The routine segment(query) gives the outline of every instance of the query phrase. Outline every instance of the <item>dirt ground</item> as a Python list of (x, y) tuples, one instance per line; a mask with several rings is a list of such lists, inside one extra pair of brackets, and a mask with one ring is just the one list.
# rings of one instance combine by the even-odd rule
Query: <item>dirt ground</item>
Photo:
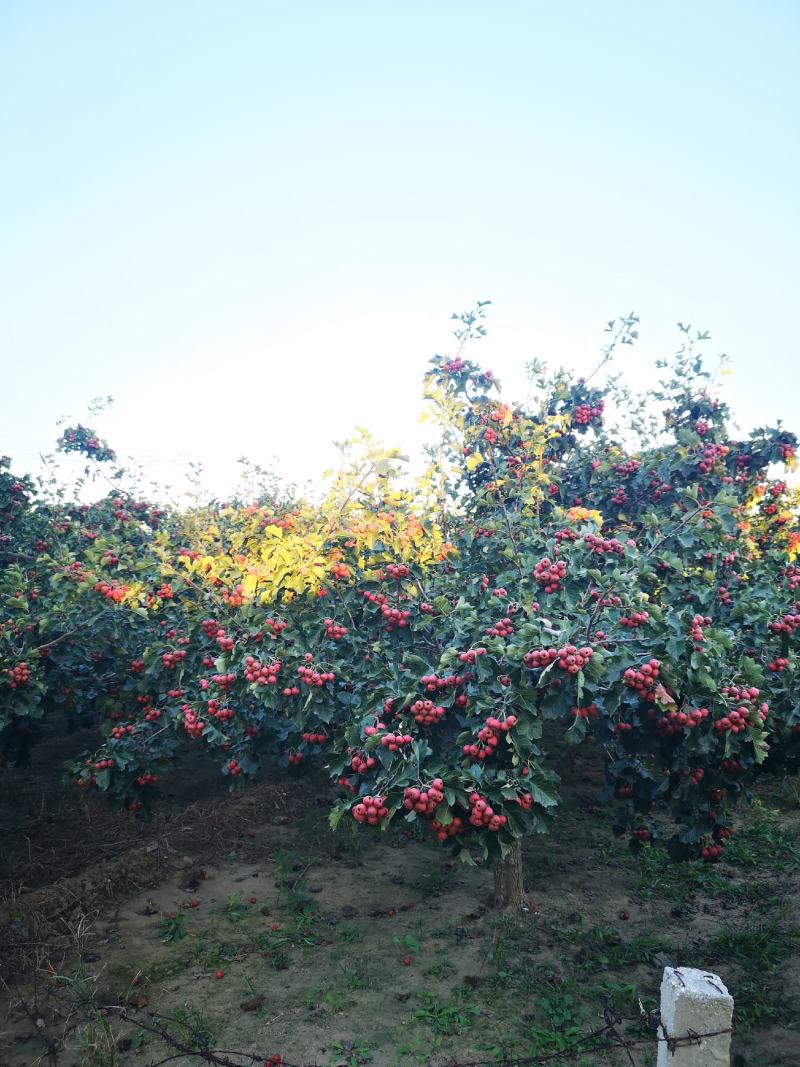
[(648, 1067), (656, 1061), (651, 1023), (639, 1013), (654, 1010), (664, 965), (700, 966), (720, 973), (735, 998), (734, 1067), (786, 1067), (800, 1062), (800, 903), (800, 812), (796, 791), (773, 783), (748, 813), (722, 864), (670, 864), (652, 847), (636, 858), (611, 836), (608, 812), (597, 805), (597, 765), (579, 761), (553, 836), (526, 842), (525, 860), (531, 907), (520, 917), (491, 909), (492, 872), (452, 861), (439, 844), (396, 833), (327, 829), (328, 786), (309, 778), (269, 780), (231, 797), (199, 766), (149, 825), (65, 791), (46, 772), (57, 756), (43, 749), (29, 770), (4, 772), (0, 788), (2, 989), (0, 993), (0, 1064), (4, 1067), (151, 1067), (163, 1063), (186, 1067), (208, 1061), (208, 1049), (233, 1065), (259, 1064), (275, 1053), (295, 1065), (492, 1063), (576, 1051), (551, 1063)]

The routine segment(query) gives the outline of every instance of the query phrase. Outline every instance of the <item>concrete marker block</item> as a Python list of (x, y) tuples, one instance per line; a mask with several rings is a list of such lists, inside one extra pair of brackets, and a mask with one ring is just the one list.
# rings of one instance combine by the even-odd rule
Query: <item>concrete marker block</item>
[[(730, 1067), (730, 1050), (733, 1007), (734, 1001), (721, 979), (713, 973), (692, 968), (677, 968), (669, 967), (664, 970), (661, 987), (661, 1015), (657, 1067)], [(710, 1035), (689, 1041), (686, 1035)]]

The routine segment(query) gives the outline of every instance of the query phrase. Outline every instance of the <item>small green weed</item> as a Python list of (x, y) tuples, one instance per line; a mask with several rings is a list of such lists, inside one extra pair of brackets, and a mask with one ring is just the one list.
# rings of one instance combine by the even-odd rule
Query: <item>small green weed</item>
[(187, 932), (185, 926), (186, 914), (180, 909), (176, 912), (167, 914), (162, 916), (160, 920), (158, 934), (159, 940), (165, 943), (172, 943), (180, 941), (184, 939)]
[(248, 917), (251, 913), (251, 906), (247, 903), (241, 901), (239, 894), (235, 893), (230, 896), (226, 908), (226, 917), (229, 922), (233, 923), (237, 923)]
[(172, 1021), (178, 1028), (183, 1043), (193, 1051), (201, 1052), (210, 1048), (215, 1035), (215, 1030), (205, 1011), (187, 1005), (176, 1010)]
[(749, 818), (745, 824), (729, 841), (725, 851), (725, 860), (732, 865), (747, 868), (764, 868), (788, 873), (800, 869), (800, 852), (796, 836), (787, 826), (779, 811), (767, 807), (759, 801), (755, 801)]
[(351, 1041), (337, 1041), (333, 1043), (331, 1062), (337, 1064), (344, 1064), (348, 1067), (358, 1067), (371, 1061), (372, 1057), (369, 1045), (358, 1039)]
[(712, 958), (738, 962), (751, 970), (774, 970), (792, 953), (794, 933), (786, 928), (778, 920), (768, 923), (751, 922), (743, 926), (729, 926), (722, 929), (707, 942), (706, 950)]
[(422, 1006), (413, 1013), (414, 1018), (423, 1022), (436, 1032), (443, 1034), (450, 1034), (462, 1028), (471, 1026), (474, 1018), (480, 1014), (480, 1008), (475, 1004), (457, 1004), (439, 998), (435, 993), (428, 991), (421, 994)]

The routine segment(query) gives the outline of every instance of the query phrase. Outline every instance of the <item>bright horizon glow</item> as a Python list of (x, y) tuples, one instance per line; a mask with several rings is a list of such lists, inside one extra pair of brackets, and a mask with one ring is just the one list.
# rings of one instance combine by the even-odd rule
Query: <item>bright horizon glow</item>
[(710, 331), (709, 360), (724, 350), (734, 361), (723, 391), (743, 431), (778, 420), (800, 430), (800, 354), (795, 329), (798, 283), (800, 155), (800, 8), (788, 1), (653, 5), (608, 1), (408, 4), (232, 2), (36, 4), (11, 1), (0, 9), (0, 120), (4, 149), (0, 278), (4, 299), (0, 448), (19, 471), (36, 470), (38, 452), (52, 450), (59, 416), (86, 422), (86, 403), (101, 393), (115, 397), (113, 409), (91, 423), (120, 455), (139, 459), (149, 476), (181, 493), (188, 461), (202, 462), (210, 490), (224, 496), (233, 487), (242, 454), (302, 484), (335, 462), (333, 445), (360, 426), (411, 454), (421, 447), (421, 380), (430, 355), (452, 350), (449, 314), (490, 298), (488, 337), (466, 353), (502, 379), (506, 399), (525, 398), (524, 364), (535, 357), (585, 374), (596, 364), (606, 320), (636, 310), (642, 341), (614, 364), (640, 389), (655, 383), (654, 361), (678, 347), (677, 319)]

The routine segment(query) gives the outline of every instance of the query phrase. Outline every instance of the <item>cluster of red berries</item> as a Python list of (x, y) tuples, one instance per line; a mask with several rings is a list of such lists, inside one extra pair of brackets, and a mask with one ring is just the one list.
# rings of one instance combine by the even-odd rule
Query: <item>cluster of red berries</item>
[(702, 650), (702, 644), (704, 637), (703, 627), (707, 627), (711, 625), (711, 621), (710, 617), (695, 614), (692, 619), (690, 626), (690, 637), (695, 643), (695, 648), (698, 652)]
[(453, 675), (439, 677), (435, 674), (423, 676), (420, 681), (427, 692), (436, 692), (461, 685), (471, 680), (471, 674), (467, 673), (461, 676)]
[(607, 593), (604, 595), (600, 589), (594, 588), (589, 591), (589, 598), (594, 600), (599, 607), (622, 607), (622, 600), (617, 594)]
[(404, 792), (403, 806), (409, 811), (414, 811), (420, 814), (427, 815), (433, 814), (440, 803), (444, 800), (443, 785), (442, 779), (436, 777), (428, 788), (407, 787)]
[(614, 727), (614, 735), (618, 737), (633, 730), (633, 724), (622, 722), (617, 722)]
[(548, 666), (558, 658), (558, 651), (552, 647), (548, 649), (532, 650), (524, 655), (523, 662), (526, 667), (533, 668), (542, 669)]
[(409, 626), (411, 615), (410, 609), (400, 609), (391, 607), (387, 604), (381, 605), (381, 612), (386, 624), (386, 630), (389, 632), (396, 628), (405, 628)]
[(334, 563), (331, 568), (331, 573), (334, 578), (339, 579), (344, 579), (350, 576), (349, 568), (345, 565), (341, 563)]
[(718, 595), (722, 604), (729, 605), (733, 602), (727, 586), (721, 584), (718, 588)]
[(351, 781), (349, 777), (345, 776), (340, 776), (337, 780), (337, 784), (346, 791), (354, 795), (357, 794), (358, 790), (356, 786)]
[(618, 798), (625, 799), (632, 797), (634, 793), (634, 789), (633, 786), (627, 785), (619, 785), (616, 790), (616, 795)]
[(388, 598), (384, 593), (378, 592), (374, 592), (367, 590), (363, 590), (361, 595), (366, 601), (379, 605), (384, 605), (388, 603)]
[(588, 426), (594, 419), (601, 420), (604, 408), (604, 400), (599, 400), (594, 406), (584, 402), (576, 406), (574, 413), (574, 420), (577, 425), (582, 426)]
[(621, 463), (615, 465), (613, 469), (623, 477), (631, 476), (639, 471), (641, 467), (641, 462), (635, 458), (631, 458)]
[(606, 539), (591, 533), (586, 533), (583, 539), (590, 549), (592, 553), (597, 555), (610, 554), (615, 554), (621, 556), (625, 554), (625, 547), (620, 541), (615, 538)]
[(514, 628), (511, 620), (508, 616), (486, 628), (484, 632), (487, 636), (505, 638), (512, 636), (514, 632)]
[(25, 661), (21, 661), (13, 667), (4, 669), (3, 673), (7, 675), (8, 685), (12, 690), (27, 685), (30, 679), (30, 670)]
[(578, 707), (576, 706), (571, 709), (571, 714), (573, 718), (580, 718), (585, 720), (593, 718), (597, 715), (598, 710), (595, 704), (591, 703), (590, 705), (583, 707)]
[(714, 728), (720, 733), (730, 732), (735, 733), (743, 732), (747, 726), (760, 726), (767, 717), (768, 713), (768, 707), (767, 703), (762, 703), (758, 709), (750, 709), (745, 706), (741, 706), (733, 710), (729, 711), (714, 723)]
[(286, 754), (288, 766), (293, 767), (299, 766), (303, 761), (303, 754), (300, 752), (296, 752), (288, 751)]
[(351, 767), (355, 773), (364, 774), (371, 770), (375, 766), (377, 761), (374, 757), (366, 755), (365, 753), (357, 751), (352, 755), (351, 762)]
[(507, 816), (500, 814), (496, 814), (486, 798), (482, 797), (476, 790), (469, 795), (470, 812), (468, 821), (472, 826), (489, 829), (495, 833), (507, 824)]
[(648, 611), (640, 611), (642, 612), (633, 611), (629, 616), (620, 618), (620, 625), (625, 628), (635, 629), (649, 622), (650, 617)]
[(439, 841), (443, 842), (452, 837), (464, 832), (466, 827), (462, 819), (458, 816), (454, 816), (450, 823), (445, 824), (435, 818), (429, 820), (430, 829), (435, 833)]
[(283, 620), (266, 619), (264, 625), (270, 632), (273, 637), (276, 637), (282, 633), (287, 627), (287, 622)]
[(720, 766), (724, 773), (733, 776), (742, 773), (743, 769), (742, 764), (736, 759), (728, 758), (721, 761)]
[(800, 614), (785, 614), (782, 619), (778, 621), (769, 623), (768, 628), (772, 634), (777, 634), (782, 633), (791, 634), (800, 624)]
[(718, 459), (721, 459), (728, 455), (730, 450), (728, 446), (722, 445), (716, 445), (709, 443), (703, 450), (697, 466), (698, 471), (703, 474), (710, 473)]
[(523, 811), (529, 811), (533, 804), (533, 798), (532, 794), (526, 792), (517, 796), (514, 801), (521, 807)]
[(714, 844), (703, 847), (701, 851), (701, 855), (704, 860), (710, 860), (719, 858), (723, 852), (723, 846), (720, 844)]
[(176, 666), (185, 659), (187, 654), (185, 650), (177, 650), (175, 651), (163, 653), (161, 659), (164, 667), (170, 669)]
[(234, 718), (235, 714), (232, 708), (220, 706), (220, 700), (212, 699), (207, 702), (207, 709), (210, 716), (218, 721), (223, 723)]
[(544, 668), (555, 662), (559, 668), (571, 674), (576, 674), (586, 666), (593, 655), (593, 649), (589, 646), (577, 647), (570, 644), (557, 649), (553, 648), (533, 650), (524, 655), (523, 662), (525, 666), (533, 668)]
[(256, 658), (252, 656), (247, 656), (245, 662), (245, 668), (244, 675), (247, 682), (262, 685), (275, 685), (278, 679), (277, 675), (281, 667), (281, 662), (277, 660), (268, 664), (263, 664)]
[(411, 735), (403, 734), (388, 733), (381, 737), (380, 742), (381, 746), (388, 748), (389, 751), (396, 752), (401, 750), (401, 748), (411, 743), (413, 739)]
[(641, 827), (633, 831), (633, 837), (640, 841), (645, 841), (649, 840), (652, 836), (650, 830), (643, 827)]
[(635, 690), (640, 697), (645, 700), (653, 700), (653, 693), (659, 677), (661, 664), (658, 659), (652, 659), (639, 669), (629, 668), (624, 672), (623, 678), (625, 685)]
[(577, 532), (569, 528), (565, 528), (556, 532), (555, 537), (556, 542), (564, 542), (562, 541), (573, 542), (578, 540), (579, 536)]
[(721, 690), (722, 694), (737, 702), (755, 701), (760, 695), (760, 690), (756, 687), (751, 687), (732, 685), (726, 685)]
[(628, 495), (624, 488), (621, 487), (616, 490), (611, 499), (612, 504), (619, 506), (624, 506), (628, 501)]
[(789, 659), (784, 657), (777, 657), (776, 659), (768, 663), (768, 669), (774, 672), (781, 672), (785, 670), (789, 667), (790, 663)]
[(122, 725), (113, 727), (111, 731), (111, 737), (115, 740), (119, 740), (134, 733), (134, 728), (133, 724)]
[(562, 560), (553, 563), (549, 558), (545, 557), (534, 566), (534, 576), (536, 581), (546, 593), (554, 593), (558, 590), (567, 573), (566, 563)]
[(142, 787), (156, 783), (158, 780), (158, 776), (150, 772), (146, 772), (136, 778), (135, 781), (136, 785)]
[(479, 658), (487, 653), (487, 649), (483, 647), (480, 647), (459, 653), (459, 662), (467, 664), (475, 664)]
[(687, 712), (671, 709), (660, 718), (656, 718), (656, 712), (654, 708), (647, 714), (651, 718), (656, 719), (656, 730), (660, 737), (670, 737), (678, 734), (684, 729), (693, 729), (711, 714), (707, 708), (698, 708)]
[(207, 619), (202, 622), (202, 628), (205, 635), (210, 638), (214, 639), (221, 630), (220, 626), (214, 619)]
[(326, 637), (332, 640), (337, 641), (346, 636), (348, 632), (347, 628), (335, 623), (331, 618), (328, 617), (323, 620), (323, 624), (325, 629)]
[(183, 716), (183, 726), (192, 738), (199, 738), (202, 734), (205, 728), (205, 724), (197, 715), (189, 705), (183, 705), (181, 709)]
[(464, 368), (465, 364), (463, 360), (459, 357), (449, 360), (443, 364), (443, 370), (449, 373), (454, 374), (459, 372)]
[(409, 576), (409, 568), (404, 564), (388, 564), (386, 567), (386, 573), (391, 580), (401, 581)]
[[(224, 691), (232, 687), (236, 680), (236, 674), (229, 672), (224, 674), (214, 674), (210, 680), (210, 683), (215, 685)], [(204, 679), (200, 683), (201, 688), (207, 689), (209, 682)]]
[(506, 733), (517, 723), (517, 716), (512, 715), (501, 721), (494, 717), (489, 717), (484, 725), (477, 733), (479, 744), (468, 743), (463, 746), (464, 755), (483, 760), (491, 756), (498, 745), (501, 734)]
[(327, 733), (319, 731), (320, 732), (304, 732), (302, 736), (304, 741), (310, 744), (325, 744), (329, 738)]
[(160, 720), (161, 712), (159, 709), (151, 707), (147, 707), (144, 716), (144, 721), (151, 722)]
[(241, 767), (237, 759), (230, 759), (227, 764), (227, 768), (228, 772), (231, 776), (236, 777), (241, 774)]
[[(110, 758), (104, 758), (97, 761), (93, 764), (93, 769), (99, 771), (112, 768), (114, 765), (114, 760)], [(88, 766), (92, 761), (86, 761)]]
[(222, 590), (222, 599), (228, 606), (235, 607), (239, 607), (243, 605), (244, 601), (244, 591), (242, 585), (238, 584), (231, 590)]
[(302, 683), (310, 687), (321, 687), (327, 682), (333, 682), (335, 678), (334, 672), (318, 672), (312, 668), (307, 666), (298, 666), (297, 671)]
[(691, 772), (690, 776), (690, 782), (694, 785), (698, 785), (702, 780), (705, 776), (705, 770), (701, 767), (697, 767)]
[(389, 815), (388, 809), (385, 805), (383, 796), (365, 796), (362, 801), (356, 804), (352, 810), (353, 818), (358, 822), (374, 826)]
[(434, 705), (433, 701), (429, 700), (417, 700), (411, 706), (410, 710), (415, 720), (418, 724), (427, 726), (434, 725), (440, 721), (445, 714), (445, 707)]
[(95, 591), (99, 592), (107, 599), (120, 604), (124, 599), (128, 591), (127, 586), (108, 583), (99, 580), (94, 587)]
[(221, 651), (228, 652), (233, 651), (234, 645), (234, 639), (226, 634), (224, 630), (219, 630), (216, 636), (216, 642)]

